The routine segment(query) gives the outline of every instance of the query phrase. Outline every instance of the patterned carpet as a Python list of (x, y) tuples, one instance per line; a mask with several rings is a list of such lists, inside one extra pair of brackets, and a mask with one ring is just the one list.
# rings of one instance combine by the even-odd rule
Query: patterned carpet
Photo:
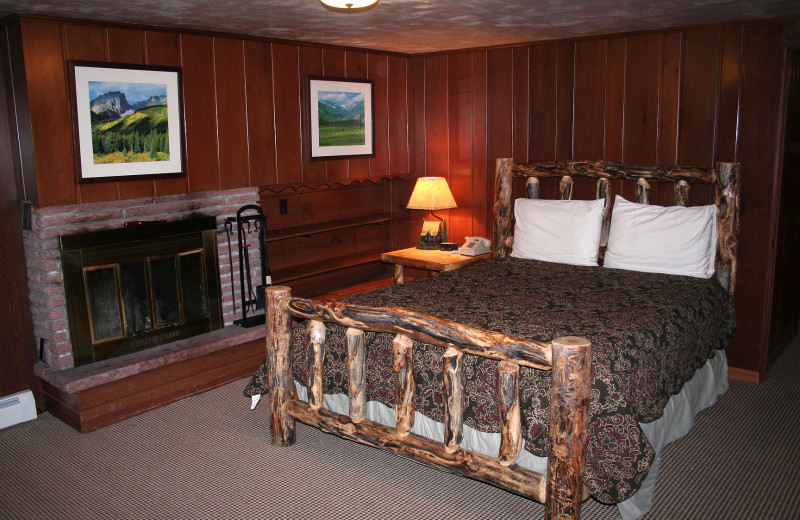
[[(288, 449), (270, 445), (267, 409), (264, 403), (252, 412), (242, 394), (244, 379), (88, 434), (80, 434), (46, 413), (35, 420), (0, 431), (0, 518), (43, 519), (112, 518), (183, 519), (198, 518), (326, 519), (401, 518), (426, 519), (542, 519), (543, 506), (478, 482), (453, 476), (371, 448), (334, 438), (299, 423), (296, 444)], [(716, 405), (700, 414), (690, 435), (666, 448), (656, 494), (656, 505), (646, 519), (800, 519), (800, 416), (797, 412), (800, 392), (800, 340), (794, 340), (762, 385), (735, 382)], [(590, 500), (583, 504), (583, 519), (618, 519), (617, 509)]]

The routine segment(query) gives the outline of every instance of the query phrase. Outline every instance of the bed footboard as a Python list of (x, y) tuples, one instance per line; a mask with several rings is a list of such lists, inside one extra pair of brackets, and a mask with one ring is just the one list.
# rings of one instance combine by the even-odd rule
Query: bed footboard
[[(341, 437), (394, 452), (458, 474), (486, 482), (545, 504), (547, 519), (578, 519), (583, 495), (583, 474), (585, 469), (591, 371), (591, 343), (584, 338), (568, 337), (556, 338), (550, 343), (531, 341), (473, 327), (400, 308), (378, 308), (293, 298), (288, 287), (274, 286), (266, 288), (267, 366), (271, 397), (272, 443), (287, 446), (295, 442), (295, 419)], [(461, 448), (463, 418), (461, 360), (465, 353), (499, 360), (496, 396), (501, 423), (501, 446), (496, 459)], [(521, 413), (519, 401), (519, 365), (552, 372), (549, 448), (547, 474), (543, 475), (516, 465), (514, 461), (521, 448)], [(414, 384), (412, 339), (443, 347), (443, 388), (445, 400), (445, 430), (443, 443), (411, 433), (414, 421)], [(364, 418), (365, 393), (364, 330), (394, 333), (393, 355), (396, 427), (389, 427)], [(347, 326), (350, 415), (334, 413), (321, 407), (325, 328), (323, 321)], [(305, 382), (309, 390), (308, 402), (297, 400), (293, 386), (290, 350), (291, 336), (291, 316), (309, 319), (306, 335), (308, 357)]]

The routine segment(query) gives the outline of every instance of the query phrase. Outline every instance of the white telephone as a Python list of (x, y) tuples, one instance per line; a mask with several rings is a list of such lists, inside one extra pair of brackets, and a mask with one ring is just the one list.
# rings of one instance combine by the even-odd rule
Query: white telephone
[(470, 256), (478, 256), (490, 252), (490, 243), (489, 239), (480, 237), (470, 237), (465, 237), (465, 242), (458, 251), (460, 254)]

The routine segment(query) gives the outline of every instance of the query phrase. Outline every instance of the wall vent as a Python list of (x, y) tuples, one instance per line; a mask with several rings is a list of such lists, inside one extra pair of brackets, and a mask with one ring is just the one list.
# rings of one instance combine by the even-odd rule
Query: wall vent
[(0, 429), (5, 428), (20, 423), (35, 419), (37, 416), (34, 397), (30, 389), (0, 398)]

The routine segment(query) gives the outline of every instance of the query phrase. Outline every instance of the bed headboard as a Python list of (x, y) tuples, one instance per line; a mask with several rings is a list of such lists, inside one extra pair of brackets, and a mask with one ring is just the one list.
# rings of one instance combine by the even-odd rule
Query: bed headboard
[[(605, 209), (601, 247), (605, 247), (613, 202), (610, 180), (634, 181), (636, 202), (646, 204), (650, 202), (650, 183), (668, 183), (673, 185), (674, 205), (688, 206), (690, 189), (693, 184), (703, 184), (712, 185), (714, 190), (714, 202), (717, 207), (717, 245), (716, 278), (732, 295), (735, 289), (738, 240), (739, 187), (740, 167), (739, 163), (718, 163), (715, 169), (675, 166), (644, 167), (604, 161), (580, 161), (537, 163), (516, 163), (510, 158), (498, 158), (496, 165), (496, 186), (494, 208), (494, 258), (503, 258), (510, 254), (513, 243), (514, 218), (513, 201), (518, 197), (540, 198), (540, 178), (560, 178), (558, 189), (560, 199), (567, 200), (573, 199), (573, 177), (596, 178), (596, 198), (605, 199)], [(524, 178), (524, 193), (514, 193), (515, 178)]]

